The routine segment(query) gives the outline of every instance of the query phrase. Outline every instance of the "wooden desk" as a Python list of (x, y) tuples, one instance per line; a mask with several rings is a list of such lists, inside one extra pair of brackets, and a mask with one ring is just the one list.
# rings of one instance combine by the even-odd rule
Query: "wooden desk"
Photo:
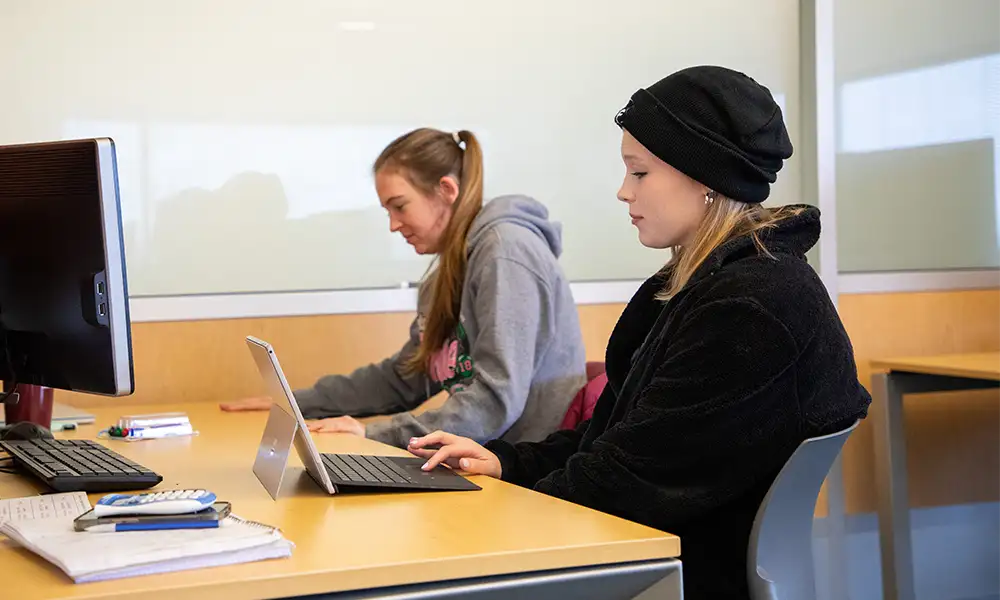
[[(234, 514), (279, 527), (295, 545), (292, 558), (88, 584), (75, 584), (51, 564), (6, 540), (0, 543), (0, 596), (19, 599), (94, 598), (194, 599), (199, 598), (274, 598), (476, 578), (496, 578), (504, 575), (599, 566), (649, 573), (648, 565), (670, 566), (670, 589), (679, 591), (678, 537), (485, 477), (474, 478), (483, 491), (328, 496), (315, 485), (295, 456), (278, 501), (273, 501), (251, 471), (267, 413), (221, 413), (213, 404), (159, 406), (156, 410), (187, 411), (200, 436), (139, 442), (105, 441), (108, 446), (165, 476), (158, 489), (204, 487), (233, 503)], [(394, 454), (406, 453), (369, 440), (338, 434), (316, 434), (315, 438), (321, 451)], [(112, 424), (121, 415), (151, 410), (124, 405), (115, 409), (96, 409), (97, 423), (59, 437), (95, 438), (98, 428)], [(43, 489), (31, 478), (1, 474), (0, 498), (31, 495)], [(644, 587), (664, 578), (662, 569)]]
[(902, 401), (905, 394), (993, 388), (1000, 386), (1000, 353), (973, 354), (872, 360), (872, 370), (883, 372), (873, 375), (872, 387), (873, 403), (870, 418), (874, 428), (875, 466), (882, 567), (883, 594), (884, 600), (914, 600), (911, 534), (909, 516), (905, 437)]

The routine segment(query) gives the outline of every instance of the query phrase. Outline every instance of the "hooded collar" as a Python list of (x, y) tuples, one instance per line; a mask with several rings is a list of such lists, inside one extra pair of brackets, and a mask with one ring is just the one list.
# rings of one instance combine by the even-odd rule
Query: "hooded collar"
[[(785, 254), (802, 257), (818, 242), (821, 230), (819, 209), (809, 205), (790, 205), (789, 208), (802, 209), (799, 214), (783, 219), (773, 227), (762, 230), (759, 234), (760, 239), (766, 249), (772, 254)], [(745, 257), (758, 254), (758, 250), (751, 235), (744, 235), (729, 240), (716, 248), (698, 268), (688, 284), (693, 283), (717, 271), (725, 265)]]
[(558, 222), (550, 221), (548, 211), (544, 205), (530, 197), (518, 195), (510, 195), (498, 197), (485, 203), (471, 225), (468, 235), (468, 250), (470, 254), (477, 244), (481, 242), (494, 227), (501, 223), (512, 223), (530, 230), (543, 240), (554, 256), (559, 257), (562, 252), (561, 226)]

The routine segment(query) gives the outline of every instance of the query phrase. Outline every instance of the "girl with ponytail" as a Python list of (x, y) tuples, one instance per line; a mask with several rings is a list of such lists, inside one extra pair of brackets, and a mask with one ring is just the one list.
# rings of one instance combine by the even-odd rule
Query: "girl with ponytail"
[[(402, 350), (381, 363), (365, 366), (350, 374), (324, 376), (313, 387), (294, 392), (305, 417), (319, 419), (310, 424), (311, 431), (354, 433), (405, 448), (409, 439), (441, 428), (481, 441), (499, 438), (515, 442), (541, 440), (558, 428), (574, 395), (585, 382), (585, 356), (576, 307), (558, 259), (561, 252), (561, 227), (549, 219), (545, 206), (526, 196), (503, 196), (483, 204), (483, 155), (477, 137), (470, 130), (451, 133), (423, 127), (397, 138), (384, 149), (373, 165), (376, 191), (388, 215), (391, 232), (401, 234), (417, 253), (435, 255), (435, 263), (419, 289), (418, 315)], [(416, 415), (409, 412), (443, 389), (450, 395), (440, 408)], [(224, 410), (270, 409), (270, 399), (252, 399), (223, 405)], [(364, 425), (353, 417), (394, 414), (389, 421)]]

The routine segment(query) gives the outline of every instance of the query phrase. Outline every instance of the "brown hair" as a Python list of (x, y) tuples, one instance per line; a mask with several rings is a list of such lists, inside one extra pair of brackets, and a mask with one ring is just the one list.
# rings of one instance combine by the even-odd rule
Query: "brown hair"
[(373, 173), (384, 171), (396, 172), (407, 179), (416, 189), (430, 196), (438, 190), (441, 179), (446, 176), (455, 177), (459, 183), (459, 194), (452, 208), (452, 214), (437, 251), (437, 266), (424, 284), (430, 288), (430, 302), (420, 344), (415, 354), (405, 358), (404, 370), (411, 373), (427, 371), (431, 356), (443, 345), (458, 324), (462, 290), (467, 264), (467, 236), (472, 223), (482, 207), (483, 199), (483, 164), (481, 148), (475, 135), (469, 131), (463, 130), (454, 135), (430, 128), (422, 128), (410, 132), (396, 139), (383, 150), (373, 165)]
[(695, 235), (695, 242), (688, 247), (673, 247), (673, 256), (663, 271), (667, 278), (667, 284), (657, 296), (658, 300), (665, 301), (677, 294), (685, 286), (701, 264), (720, 246), (731, 239), (744, 236), (750, 236), (758, 250), (769, 257), (773, 258), (761, 239), (761, 232), (774, 227), (780, 222), (801, 213), (802, 209), (798, 207), (781, 207), (769, 209), (757, 204), (750, 204), (737, 201), (716, 194)]

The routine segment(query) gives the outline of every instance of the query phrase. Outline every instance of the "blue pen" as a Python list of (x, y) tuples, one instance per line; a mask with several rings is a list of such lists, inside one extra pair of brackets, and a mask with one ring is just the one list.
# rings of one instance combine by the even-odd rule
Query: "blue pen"
[(219, 528), (220, 520), (206, 520), (204, 521), (170, 522), (125, 522), (110, 524), (99, 524), (87, 527), (84, 531), (93, 533), (108, 532), (149, 531), (157, 530), (186, 529)]
[(189, 435), (193, 433), (192, 427), (188, 424), (175, 424), (171, 425), (158, 425), (130, 428), (122, 429), (125, 438), (151, 438), (166, 437), (184, 435)]

